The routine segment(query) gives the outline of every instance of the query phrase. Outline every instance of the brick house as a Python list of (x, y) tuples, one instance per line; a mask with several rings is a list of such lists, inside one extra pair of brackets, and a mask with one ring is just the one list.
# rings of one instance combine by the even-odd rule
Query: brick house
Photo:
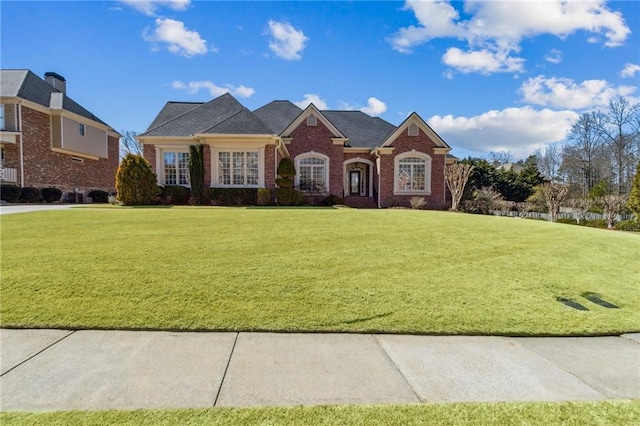
[(450, 148), (417, 113), (412, 113), (399, 127), (359, 111), (318, 110), (312, 103), (304, 111), (289, 101), (274, 101), (251, 112), (228, 93), (208, 102), (167, 102), (144, 134), (138, 136), (143, 144), (144, 156), (157, 174), (159, 185), (189, 185), (188, 168), (189, 145), (200, 144), (204, 147), (206, 186), (218, 188), (275, 188), (276, 170), (281, 157), (290, 157), (296, 166), (295, 187), (308, 195), (321, 196), (333, 195), (345, 199), (346, 204), (355, 207), (378, 207), (407, 206), (412, 196), (424, 196), (428, 208), (438, 209), (447, 206), (449, 196), (444, 179), (444, 166), (454, 160), (448, 154)]
[(0, 176), (2, 183), (16, 184), (22, 187), (56, 187), (66, 193), (71, 192), (82, 194), (95, 189), (115, 191), (115, 176), (119, 161), (119, 133), (66, 95), (66, 80), (56, 73), (47, 72), (44, 80), (28, 70), (2, 70), (0, 76), (0, 151), (1, 155)]

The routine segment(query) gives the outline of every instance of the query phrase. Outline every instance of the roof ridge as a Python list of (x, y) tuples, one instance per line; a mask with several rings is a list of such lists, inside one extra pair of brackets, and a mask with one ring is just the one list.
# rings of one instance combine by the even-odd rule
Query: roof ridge
[[(162, 126), (163, 126), (196, 110), (202, 107), (220, 99), (226, 95), (230, 94), (227, 92), (207, 102), (200, 103), (199, 105), (172, 118), (164, 122), (160, 123), (154, 127), (146, 130), (144, 133), (145, 134), (155, 130)], [(168, 104), (171, 101), (167, 101)], [(236, 98), (231, 97), (234, 99)]]

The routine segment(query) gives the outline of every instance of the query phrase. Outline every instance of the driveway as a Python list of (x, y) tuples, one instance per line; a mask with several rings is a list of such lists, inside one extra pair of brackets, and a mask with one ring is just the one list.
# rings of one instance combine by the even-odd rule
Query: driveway
[(72, 204), (0, 204), (0, 215), (31, 212), (38, 211), (55, 210), (59, 210), (66, 209), (76, 206)]

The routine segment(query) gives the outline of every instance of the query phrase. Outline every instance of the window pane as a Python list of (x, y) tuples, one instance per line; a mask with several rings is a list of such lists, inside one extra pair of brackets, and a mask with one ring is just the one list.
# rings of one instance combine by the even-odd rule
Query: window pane
[(178, 153), (178, 185), (189, 185), (189, 153)]
[(233, 152), (232, 155), (233, 164), (232, 167), (232, 177), (233, 185), (245, 185), (245, 152)]
[(302, 165), (301, 164), (299, 174), (300, 172), (300, 190), (303, 191), (307, 191), (311, 189), (311, 167)]
[(411, 189), (416, 190), (425, 190), (425, 166), (422, 164), (419, 165), (413, 165), (413, 171), (412, 176), (413, 180)]
[(247, 152), (246, 155), (247, 159), (246, 178), (247, 185), (258, 185), (258, 173), (259, 169), (258, 158), (258, 152)]
[(411, 165), (403, 165), (401, 161), (399, 166), (398, 181), (398, 189), (403, 191), (410, 190), (411, 169)]
[(164, 152), (164, 157), (165, 185), (176, 185), (176, 177), (177, 173), (176, 168), (176, 157), (175, 153), (171, 152)]
[(223, 185), (228, 185), (231, 183), (230, 178), (230, 152), (221, 152), (218, 154), (219, 168), (219, 182)]

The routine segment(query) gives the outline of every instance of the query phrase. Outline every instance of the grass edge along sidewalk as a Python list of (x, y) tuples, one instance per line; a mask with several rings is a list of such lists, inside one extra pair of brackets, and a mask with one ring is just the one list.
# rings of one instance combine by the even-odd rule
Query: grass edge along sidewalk
[(213, 424), (232, 425), (262, 424), (267, 425), (363, 424), (372, 425), (455, 425), (480, 424), (519, 425), (525, 424), (536, 425), (564, 424), (571, 425), (634, 425), (640, 418), (640, 400), (609, 400), (593, 402), (558, 402), (474, 403), (340, 406), (232, 408), (116, 411), (77, 411), (30, 413), (24, 412), (0, 412), (0, 422), (4, 425), (102, 425), (106, 424), (159, 425), (209, 425)]

